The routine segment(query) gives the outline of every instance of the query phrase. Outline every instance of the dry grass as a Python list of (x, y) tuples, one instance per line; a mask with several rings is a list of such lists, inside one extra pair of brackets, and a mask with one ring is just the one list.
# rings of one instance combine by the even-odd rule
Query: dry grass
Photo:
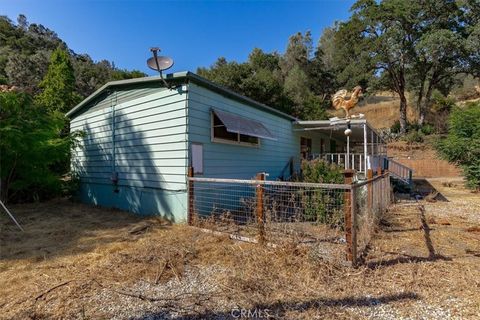
[[(281, 318), (294, 319), (331, 318), (339, 319), (394, 318), (476, 318), (480, 310), (480, 234), (474, 231), (480, 224), (474, 217), (479, 211), (480, 201), (471, 200), (469, 193), (462, 189), (445, 187), (440, 180), (433, 183), (459, 210), (446, 212), (441, 202), (424, 203), (423, 215), (415, 203), (398, 203), (386, 216), (363, 266), (355, 269), (339, 264), (325, 261), (322, 252), (310, 247), (289, 245), (279, 248), (271, 248), (233, 241), (204, 233), (186, 226), (172, 226), (153, 218), (145, 219), (150, 227), (136, 235), (129, 232), (141, 219), (118, 211), (98, 209), (61, 200), (40, 205), (13, 206), (12, 210), (27, 231), (20, 234), (4, 215), (0, 216), (1, 230), (0, 281), (1, 285), (0, 318), (109, 318), (160, 319), (183, 318), (222, 319), (232, 318), (232, 309), (244, 308)], [(449, 219), (450, 225), (430, 224), (438, 219)]]

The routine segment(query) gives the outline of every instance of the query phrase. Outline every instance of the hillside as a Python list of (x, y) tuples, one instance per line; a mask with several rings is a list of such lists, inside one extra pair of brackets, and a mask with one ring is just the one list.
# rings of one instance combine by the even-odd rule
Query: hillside
[[(458, 177), (462, 175), (460, 168), (440, 158), (434, 147), (435, 140), (439, 137), (435, 134), (424, 136), (424, 142), (408, 143), (402, 140), (396, 141), (392, 141), (387, 144), (387, 155), (390, 157), (414, 170), (414, 177), (418, 178), (445, 177)], [(390, 128), (399, 120), (399, 98), (392, 93), (382, 92), (371, 96), (365, 97), (354, 110), (354, 114), (363, 113), (368, 121), (374, 128), (378, 130)], [(451, 98), (460, 106), (465, 105), (465, 102), (478, 101), (480, 93), (476, 92), (474, 86), (470, 85), (466, 86), (462, 85), (455, 91), (462, 92), (462, 95), (456, 95)], [(408, 121), (414, 123), (417, 121), (417, 113), (409, 105), (407, 111)], [(438, 122), (447, 121), (444, 114), (441, 119), (437, 114), (431, 112), (429, 116), (428, 120)], [(343, 111), (330, 110), (330, 116), (343, 116)]]
[[(396, 94), (389, 92), (380, 92), (363, 98), (353, 110), (354, 114), (362, 113), (372, 126), (377, 129), (390, 128), (399, 118), (399, 112), (398, 110), (400, 101)], [(413, 109), (409, 107), (407, 110), (407, 116), (409, 121), (413, 121), (416, 119), (416, 115)], [(337, 110), (329, 109), (329, 115), (343, 117), (344, 115), (344, 110)]]

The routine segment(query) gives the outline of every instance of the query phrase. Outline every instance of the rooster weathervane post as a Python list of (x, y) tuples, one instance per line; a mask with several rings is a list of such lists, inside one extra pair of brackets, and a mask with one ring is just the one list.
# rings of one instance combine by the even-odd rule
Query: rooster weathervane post
[(348, 93), (348, 91), (344, 89), (342, 89), (338, 91), (333, 95), (332, 99), (332, 103), (333, 107), (337, 110), (342, 109), (345, 111), (345, 116), (348, 120), (350, 117), (349, 111), (355, 107), (358, 103), (359, 99), (359, 96), (362, 92), (362, 87), (358, 86), (356, 86), (353, 90), (353, 92), (349, 100), (346, 98)]
[(332, 103), (333, 107), (337, 110), (342, 109), (345, 111), (345, 119), (340, 119), (336, 117), (330, 119), (331, 125), (335, 125), (339, 122), (344, 120), (347, 125), (347, 129), (343, 132), (347, 138), (347, 153), (345, 161), (346, 169), (350, 169), (350, 136), (352, 133), (350, 119), (353, 118), (362, 118), (365, 116), (363, 114), (355, 115), (351, 116), (349, 112), (352, 109), (357, 105), (359, 100), (359, 96), (362, 92), (362, 86), (357, 86), (353, 89), (353, 93), (348, 100), (347, 97), (348, 91), (344, 89), (338, 91), (333, 95), (332, 99)]

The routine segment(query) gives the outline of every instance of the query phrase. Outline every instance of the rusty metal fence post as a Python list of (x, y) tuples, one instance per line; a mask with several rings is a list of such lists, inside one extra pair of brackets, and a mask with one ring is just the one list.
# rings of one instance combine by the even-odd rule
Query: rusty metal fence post
[[(257, 221), (259, 229), (259, 243), (263, 244), (264, 242), (265, 244), (265, 232), (264, 219), (263, 196), (264, 190), (262, 183), (258, 183), (256, 187), (256, 211)], [(263, 173), (258, 173), (256, 176), (256, 180), (264, 181), (265, 179), (265, 174)]]
[[(356, 242), (355, 221), (355, 208), (354, 195), (355, 191), (353, 187), (344, 191), (344, 209), (345, 237), (347, 246), (346, 249), (346, 259), (354, 265), (356, 258)], [(344, 173), (345, 184), (352, 186), (354, 170), (350, 169), (346, 169)]]
[[(195, 223), (194, 218), (194, 210), (195, 212), (194, 203), (194, 182), (189, 179), (188, 182), (188, 193), (189, 203), (188, 210), (187, 221), (189, 225), (193, 225)], [(194, 168), (189, 166), (188, 171), (188, 177), (193, 179), (194, 175)]]

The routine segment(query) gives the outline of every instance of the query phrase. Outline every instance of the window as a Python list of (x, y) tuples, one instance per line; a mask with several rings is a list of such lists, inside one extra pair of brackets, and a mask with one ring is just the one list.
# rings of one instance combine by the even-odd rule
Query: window
[(259, 138), (255, 136), (240, 133), (236, 132), (229, 132), (227, 127), (224, 123), (218, 116), (215, 112), (212, 112), (212, 126), (213, 124), (212, 133), (212, 140), (216, 142), (221, 142), (234, 143), (243, 145), (258, 146), (259, 144)]
[(312, 139), (303, 137), (301, 137), (300, 145), (301, 149), (301, 155), (302, 159), (309, 159), (311, 155), (312, 147)]
[(191, 164), (193, 168), (194, 172), (194, 174), (203, 174), (203, 145), (198, 143), (192, 143), (191, 146)]

